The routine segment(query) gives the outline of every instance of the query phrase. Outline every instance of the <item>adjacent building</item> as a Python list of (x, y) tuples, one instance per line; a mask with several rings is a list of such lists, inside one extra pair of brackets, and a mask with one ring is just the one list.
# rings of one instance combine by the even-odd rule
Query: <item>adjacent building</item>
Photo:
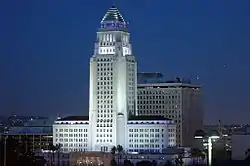
[(176, 137), (177, 145), (180, 146), (191, 147), (193, 143), (193, 136), (196, 130), (202, 128), (203, 121), (202, 108), (202, 101), (201, 86), (192, 84), (188, 81), (182, 81), (178, 78), (173, 81), (153, 83), (146, 83), (138, 84), (137, 88), (138, 114), (140, 116), (145, 115), (152, 116), (154, 115), (163, 116), (170, 119), (173, 119), (177, 126)]
[(1, 134), (1, 139), (7, 139), (11, 138), (15, 139), (19, 142), (24, 144), (27, 151), (29, 150), (34, 152), (35, 150), (40, 149), (47, 150), (49, 149), (49, 145), (53, 143), (53, 137), (52, 139), (53, 134), (52, 125), (53, 124), (52, 121), (44, 119), (45, 120), (32, 120), (28, 123), (24, 124), (24, 126), (17, 126), (10, 128), (10, 130), (8, 132)]
[(235, 134), (231, 136), (232, 146), (231, 159), (234, 160), (245, 160), (249, 155), (250, 157), (250, 133), (247, 133), (243, 134)]
[(132, 47), (130, 41), (130, 34), (128, 30), (126, 22), (116, 7), (112, 6), (104, 16), (101, 22), (101, 25), (97, 33), (93, 56), (90, 59), (90, 79), (89, 102), (89, 116), (73, 116), (60, 119), (56, 121), (53, 126), (53, 144), (61, 144), (63, 152), (80, 151), (96, 151), (109, 152), (113, 146), (121, 145), (126, 152), (149, 152), (160, 153), (165, 149), (176, 144), (176, 125), (171, 119), (160, 116), (137, 116), (137, 64), (136, 59), (132, 52)]

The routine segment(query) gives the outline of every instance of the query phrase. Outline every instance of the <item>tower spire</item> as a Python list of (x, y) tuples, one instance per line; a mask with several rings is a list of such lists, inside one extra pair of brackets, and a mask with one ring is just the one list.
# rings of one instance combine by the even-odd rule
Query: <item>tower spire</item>
[(126, 24), (126, 23), (123, 17), (117, 7), (113, 4), (111, 8), (108, 9), (108, 10), (102, 19), (101, 23), (108, 23), (113, 22), (111, 23), (117, 22), (121, 23)]

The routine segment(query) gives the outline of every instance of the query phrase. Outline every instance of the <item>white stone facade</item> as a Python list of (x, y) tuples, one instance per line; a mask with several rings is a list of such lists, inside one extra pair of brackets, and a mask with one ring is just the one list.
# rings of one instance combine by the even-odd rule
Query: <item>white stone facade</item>
[[(113, 146), (121, 145), (125, 151), (141, 151), (150, 145), (151, 151), (160, 152), (169, 146), (175, 146), (175, 126), (172, 121), (161, 117), (155, 117), (155, 119), (147, 117), (137, 117), (137, 64), (135, 56), (132, 55), (132, 50), (130, 40), (130, 33), (128, 32), (126, 23), (117, 9), (113, 6), (105, 15), (101, 23), (101, 27), (98, 31), (93, 55), (90, 59), (90, 79), (89, 102), (89, 117), (67, 117), (56, 121), (53, 127), (54, 144), (62, 144), (62, 148), (65, 152), (70, 151), (100, 151), (109, 152)], [(129, 139), (129, 135), (133, 134), (132, 130), (138, 134), (138, 139)], [(130, 140), (137, 141), (142, 140), (146, 142), (127, 142)], [(135, 129), (143, 130), (142, 133), (133, 130)], [(149, 135), (148, 139), (145, 138), (145, 135)], [(151, 143), (145, 141), (153, 141)]]
[[(167, 120), (161, 117), (151, 117), (143, 116), (137, 117), (135, 116), (127, 121), (126, 130), (124, 133), (120, 133), (117, 137), (124, 140), (124, 145), (122, 145), (125, 151), (128, 152), (161, 153), (165, 149), (169, 147), (176, 147), (176, 125), (171, 120)], [(92, 133), (89, 129), (89, 121), (86, 119), (89, 117), (77, 116), (72, 116), (63, 118), (56, 121), (53, 126), (53, 144), (61, 144), (61, 152), (73, 152), (80, 151), (78, 152), (87, 151), (104, 151), (109, 152), (111, 148), (104, 149), (105, 146), (101, 146), (100, 149), (92, 149), (93, 145), (91, 144), (92, 142), (89, 137)], [(114, 142), (111, 138), (106, 135), (109, 134), (105, 131), (108, 129), (102, 127), (98, 130), (104, 135), (99, 135), (95, 138), (97, 143), (104, 143), (108, 142), (110, 143)], [(113, 143), (109, 146), (111, 147), (119, 145)], [(152, 120), (157, 119), (159, 120)]]
[(169, 147), (175, 147), (176, 145), (176, 125), (174, 125), (171, 121), (161, 120), (130, 120), (127, 125), (128, 131), (128, 138), (126, 143), (127, 151), (130, 152), (134, 152), (155, 153), (162, 153), (164, 149), (168, 148)]
[(79, 118), (76, 120), (72, 120), (77, 118), (71, 117), (68, 119), (57, 120), (53, 125), (53, 143), (54, 145), (59, 144), (62, 146), (62, 151), (64, 152), (77, 151), (86, 151), (90, 150), (89, 143), (89, 126), (88, 120), (85, 119), (89, 117), (83, 117), (81, 121)]

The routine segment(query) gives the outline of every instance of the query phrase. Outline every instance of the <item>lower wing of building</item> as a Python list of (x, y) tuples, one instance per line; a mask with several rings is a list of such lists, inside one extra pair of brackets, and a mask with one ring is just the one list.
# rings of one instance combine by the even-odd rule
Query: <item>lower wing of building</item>
[[(123, 136), (125, 140), (125, 144), (123, 148), (124, 152), (147, 153), (161, 153), (169, 147), (176, 147), (176, 126), (172, 120), (159, 116), (135, 116), (128, 119), (125, 128), (125, 133), (118, 133)], [(61, 148), (61, 151), (66, 152), (89, 151), (95, 151), (97, 149), (92, 149), (93, 145), (90, 143), (94, 141), (89, 140), (91, 133), (89, 121), (88, 116), (71, 116), (57, 120), (56, 120), (53, 126), (53, 145), (60, 144)], [(112, 147), (116, 146), (118, 145), (111, 145), (108, 143), (97, 141), (100, 145), (100, 149), (98, 151), (103, 151), (110, 152)], [(98, 140), (98, 137), (92, 139)], [(117, 142), (115, 141), (106, 141), (109, 142)], [(103, 138), (99, 140), (103, 140)]]

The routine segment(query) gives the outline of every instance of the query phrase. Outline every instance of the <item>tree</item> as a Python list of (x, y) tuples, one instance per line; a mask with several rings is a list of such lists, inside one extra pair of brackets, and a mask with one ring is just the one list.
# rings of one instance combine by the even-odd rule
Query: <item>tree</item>
[(191, 157), (194, 158), (193, 162), (194, 160), (194, 164), (196, 164), (198, 159), (203, 157), (204, 155), (200, 149), (196, 148), (192, 148), (191, 151)]
[(191, 151), (191, 156), (194, 157), (198, 157), (199, 155), (200, 150), (197, 148), (192, 148)]
[(142, 160), (144, 161), (140, 161), (136, 163), (136, 166), (151, 166), (154, 164), (152, 162), (147, 160)]
[(152, 166), (157, 166), (157, 163), (154, 159), (152, 162)]
[(111, 149), (111, 154), (115, 155), (113, 154), (115, 154), (117, 150), (115, 146), (114, 145)]
[(50, 160), (50, 165), (54, 165), (55, 161), (55, 159), (54, 161), (55, 157), (54, 153), (56, 152), (57, 148), (56, 146), (51, 143), (49, 146), (49, 150), (51, 151)]
[(110, 166), (117, 166), (117, 163), (115, 159), (113, 158), (111, 161)]
[(184, 162), (183, 161), (183, 154), (180, 154), (178, 157), (179, 165), (182, 166), (183, 166)]
[(181, 166), (184, 164), (183, 159), (183, 154), (179, 154), (177, 158), (175, 160), (175, 164)]
[(51, 150), (52, 155), (50, 155), (51, 157), (50, 161), (52, 166), (53, 164), (54, 166), (55, 160), (55, 151), (57, 154), (57, 165), (59, 166), (60, 164), (60, 150), (62, 146), (61, 144), (55, 144), (57, 145), (50, 144), (49, 147), (50, 152)]
[(124, 164), (122, 165), (127, 166), (133, 166), (133, 164), (129, 159), (128, 161), (127, 156), (124, 161)]
[(40, 156), (35, 156), (34, 159), (34, 165), (37, 166), (45, 166), (46, 160), (45, 161), (44, 157)]
[(35, 157), (33, 152), (27, 150), (29, 149), (27, 148), (25, 139), (25, 137), (23, 141), (19, 142), (15, 139), (9, 136), (10, 137), (5, 136), (4, 138), (0, 140), (0, 165), (13, 166), (18, 165), (33, 166), (35, 165), (34, 160), (35, 162)]
[(117, 164), (116, 160), (115, 159), (115, 154), (117, 150), (117, 149), (114, 145), (111, 149), (111, 151), (110, 151), (112, 155), (112, 159), (110, 165), (112, 166), (116, 166)]
[(168, 159), (164, 165), (165, 166), (172, 166), (172, 162), (169, 160)]
[(62, 144), (56, 144), (55, 149), (55, 150), (57, 153), (57, 165), (60, 166), (60, 150), (62, 146)]
[(117, 145), (117, 149), (116, 147), (118, 154), (118, 164), (120, 164), (121, 156), (123, 152), (123, 147), (121, 145)]
[(250, 149), (247, 149), (245, 152), (245, 161), (246, 163), (250, 163)]
[(123, 147), (121, 145), (117, 145), (117, 149), (118, 153), (122, 153), (123, 151)]
[(250, 156), (250, 149), (247, 149), (245, 152), (245, 156), (248, 157)]
[(175, 158), (175, 165), (177, 166), (179, 164), (178, 159), (179, 158)]

